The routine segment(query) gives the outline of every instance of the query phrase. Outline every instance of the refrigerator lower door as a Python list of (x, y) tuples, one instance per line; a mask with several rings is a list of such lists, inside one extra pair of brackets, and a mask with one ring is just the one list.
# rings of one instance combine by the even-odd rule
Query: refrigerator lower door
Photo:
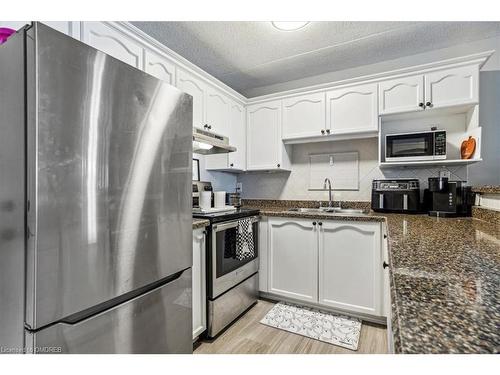
[(152, 353), (179, 354), (192, 353), (191, 269), (187, 269), (179, 278), (138, 297), (101, 313), (74, 324), (58, 323), (43, 329), (35, 333), (26, 333), (27, 351), (37, 353), (72, 353), (76, 354), (95, 353), (121, 353), (125, 354), (144, 353)]

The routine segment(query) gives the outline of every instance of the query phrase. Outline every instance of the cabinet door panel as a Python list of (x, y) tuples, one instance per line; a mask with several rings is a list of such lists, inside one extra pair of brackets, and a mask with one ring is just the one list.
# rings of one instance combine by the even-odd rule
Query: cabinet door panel
[(145, 71), (150, 74), (172, 85), (175, 85), (175, 71), (176, 67), (174, 63), (159, 55), (151, 51), (147, 50), (145, 52)]
[(478, 66), (468, 66), (464, 67), (443, 70), (431, 73), (425, 75), (425, 90), (426, 102), (432, 103), (432, 108), (435, 108), (472, 103), (477, 103), (479, 94), (478, 84), (479, 76), (479, 70)]
[(287, 139), (302, 138), (321, 135), (321, 130), (326, 130), (325, 103), (325, 93), (316, 93), (285, 99), (283, 101), (283, 133), (282, 138)]
[(206, 122), (211, 128), (210, 130), (216, 133), (221, 135), (228, 136), (230, 117), (230, 110), (229, 101), (227, 97), (217, 90), (210, 88), (207, 91), (206, 121)]
[(266, 103), (250, 106), (247, 109), (247, 164), (248, 170), (275, 169), (280, 162), (280, 155), (282, 144), (280, 131), (281, 123), (281, 101), (274, 101)]
[(312, 225), (312, 221), (269, 220), (269, 268), (268, 289), (270, 293), (309, 302), (317, 302), (317, 281), (318, 276), (317, 249), (318, 245), (316, 227)]
[(230, 144), (236, 147), (237, 151), (228, 154), (230, 168), (243, 171), (246, 169), (246, 115), (244, 107), (236, 103), (232, 103), (230, 113), (230, 125), (229, 138)]
[(83, 42), (84, 42), (122, 61), (139, 69), (143, 69), (143, 63), (142, 58), (143, 50), (142, 46), (121, 33), (106, 25), (100, 22), (84, 22), (82, 25), (82, 29)]
[(341, 89), (333, 90), (326, 93), (327, 103), (327, 122), (332, 134), (341, 134), (365, 132), (374, 131), (378, 131), (377, 84), (368, 84)]
[(319, 303), (332, 307), (379, 316), (381, 312), (381, 276), (382, 268), (380, 250), (380, 223), (358, 223), (354, 225), (346, 223), (325, 221), (320, 232), (319, 259)]
[(205, 234), (204, 229), (198, 229), (193, 231), (193, 256), (192, 279), (192, 303), (193, 325), (193, 339), (199, 336), (206, 328), (206, 300), (205, 263), (206, 261), (205, 256), (206, 252), (205, 243)]
[(424, 75), (419, 75), (415, 76), (405, 77), (379, 83), (379, 114), (388, 114), (423, 110), (423, 106), (419, 105), (424, 103)]
[(176, 86), (181, 90), (189, 94), (193, 97), (193, 127), (195, 127), (203, 129), (205, 122), (205, 96), (206, 88), (202, 81), (198, 79), (191, 74), (181, 69), (177, 69), (177, 82)]

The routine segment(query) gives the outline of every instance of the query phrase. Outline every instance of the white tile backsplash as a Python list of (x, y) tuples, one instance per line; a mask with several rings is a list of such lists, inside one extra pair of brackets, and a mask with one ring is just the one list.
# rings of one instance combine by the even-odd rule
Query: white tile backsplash
[(427, 178), (439, 176), (439, 171), (446, 170), (450, 172), (451, 180), (467, 180), (468, 174), (467, 166), (455, 166), (448, 168), (403, 168), (379, 169), (378, 164), (378, 144), (376, 138), (345, 141), (309, 143), (310, 144), (297, 144), (292, 147), (292, 163), (291, 172), (263, 173), (249, 172), (238, 176), (238, 182), (243, 183), (243, 198), (324, 200), (328, 199), (328, 191), (309, 191), (309, 154), (322, 154), (357, 151), (359, 155), (359, 190), (351, 191), (334, 190), (334, 199), (348, 201), (370, 201), (372, 179), (389, 178), (419, 178), (422, 190), (428, 186)]

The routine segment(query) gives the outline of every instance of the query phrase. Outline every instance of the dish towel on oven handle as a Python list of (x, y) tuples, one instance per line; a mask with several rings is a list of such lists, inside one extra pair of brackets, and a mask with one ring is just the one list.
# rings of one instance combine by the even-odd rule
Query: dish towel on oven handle
[(255, 254), (254, 249), (254, 243), (252, 223), (252, 219), (243, 219), (238, 222), (236, 241), (236, 260), (243, 260), (249, 258), (253, 258)]

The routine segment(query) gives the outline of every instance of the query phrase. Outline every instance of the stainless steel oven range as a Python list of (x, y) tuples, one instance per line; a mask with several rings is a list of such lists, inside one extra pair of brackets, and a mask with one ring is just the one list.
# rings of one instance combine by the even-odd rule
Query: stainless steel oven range
[[(207, 309), (207, 337), (213, 338), (255, 303), (258, 297), (258, 270), (259, 266), (258, 231), (259, 210), (238, 209), (228, 212), (213, 213), (207, 214), (195, 213), (192, 217), (209, 219), (210, 225), (207, 229)], [(253, 254), (243, 258), (237, 254), (237, 241), (239, 222), (244, 219), (249, 219), (251, 224), (251, 235), (253, 239)]]

